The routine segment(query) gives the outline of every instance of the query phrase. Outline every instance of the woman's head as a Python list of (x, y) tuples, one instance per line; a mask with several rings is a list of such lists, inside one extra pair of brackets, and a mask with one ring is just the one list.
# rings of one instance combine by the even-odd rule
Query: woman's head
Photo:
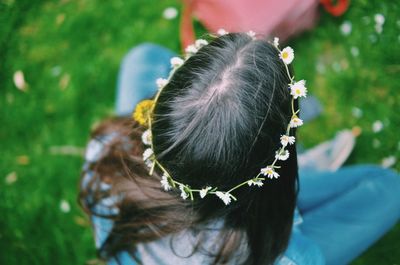
[[(280, 137), (285, 131), (291, 117), (291, 98), (288, 88), (290, 81), (283, 63), (276, 48), (263, 40), (254, 40), (246, 34), (235, 33), (221, 36), (202, 48), (175, 71), (169, 82), (163, 89), (159, 96), (154, 110), (152, 126), (153, 147), (156, 158), (176, 180), (197, 189), (207, 186), (218, 187), (219, 190), (227, 190), (257, 175), (261, 168), (274, 161), (276, 151), (280, 145)], [(148, 229), (155, 226), (160, 229), (154, 233), (154, 239), (213, 219), (225, 219), (225, 233), (234, 236), (243, 235), (250, 251), (245, 264), (270, 264), (286, 248), (290, 233), (296, 196), (297, 162), (295, 146), (291, 146), (287, 149), (291, 154), (288, 160), (279, 164), (280, 179), (266, 180), (262, 188), (246, 187), (236, 190), (234, 196), (239, 200), (227, 206), (215, 196), (207, 196), (203, 199), (197, 198), (193, 201), (180, 199), (179, 192), (161, 195), (166, 192), (152, 185), (140, 184), (140, 179), (150, 178), (133, 173), (135, 165), (127, 166), (133, 176), (132, 181), (150, 195), (145, 197), (154, 203), (146, 202), (146, 212), (152, 207), (152, 216), (159, 214), (156, 218), (147, 220)], [(218, 253), (216, 261), (221, 262), (232, 254), (235, 247), (231, 245)], [(138, 197), (133, 196), (125, 201), (134, 204), (136, 208), (141, 209)], [(134, 215), (129, 221), (129, 213), (125, 218), (126, 223), (133, 222), (139, 218)], [(158, 218), (168, 212), (168, 219)], [(126, 207), (127, 212), (132, 212), (132, 207)], [(136, 230), (134, 236), (141, 236)], [(137, 238), (132, 242), (141, 242)]]

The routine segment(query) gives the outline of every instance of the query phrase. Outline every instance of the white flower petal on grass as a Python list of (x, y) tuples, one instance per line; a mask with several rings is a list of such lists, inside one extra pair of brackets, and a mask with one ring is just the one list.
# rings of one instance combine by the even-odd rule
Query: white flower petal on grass
[(20, 70), (19, 70), (15, 72), (13, 76), (14, 85), (20, 90), (22, 91), (26, 91), (28, 87), (27, 83), (26, 82), (24, 77), (24, 73)]
[(228, 34), (229, 32), (222, 28), (220, 28), (217, 32), (218, 35), (221, 36)]
[(351, 53), (353, 57), (358, 57), (359, 53), (359, 51), (358, 47), (354, 46), (352, 46), (350, 50), (350, 54)]
[(172, 58), (171, 58), (170, 62), (172, 67), (175, 68), (180, 67), (182, 64), (183, 66), (184, 60), (178, 57), (174, 57)]
[(193, 54), (197, 53), (198, 50), (194, 44), (190, 44), (192, 45), (188, 45), (185, 50), (185, 52), (189, 54)]
[(180, 185), (179, 188), (181, 191), (181, 195), (180, 195), (185, 201), (189, 196), (189, 194), (185, 191), (185, 187), (184, 185)]
[(384, 126), (382, 122), (383, 121), (377, 120), (372, 124), (372, 130), (374, 133), (378, 133), (378, 132), (382, 131), (382, 130)]
[(261, 179), (252, 179), (250, 180), (246, 183), (250, 186), (254, 186), (252, 185), (260, 187), (263, 186), (263, 183)]
[(208, 191), (211, 190), (211, 187), (207, 187), (200, 190), (200, 197), (203, 198), (207, 195)]
[(351, 22), (347, 21), (346, 21), (342, 23), (340, 27), (340, 30), (343, 35), (347, 36), (351, 33), (352, 29), (352, 25)]
[(279, 45), (279, 38), (277, 37), (275, 37), (273, 41), (273, 44), (277, 49)]
[(293, 61), (294, 57), (294, 52), (292, 48), (290, 47), (286, 47), (280, 52), (279, 56), (282, 61), (287, 65), (291, 63)]
[(280, 152), (277, 152), (275, 156), (276, 159), (284, 161), (288, 159), (290, 154), (288, 150), (284, 150)]
[(278, 178), (280, 176), (272, 167), (268, 166), (266, 167), (261, 169), (261, 175), (262, 173), (265, 177), (266, 176), (271, 179), (274, 178)]
[(146, 161), (154, 154), (153, 150), (150, 148), (148, 148), (144, 151), (143, 156), (143, 160)]
[(289, 143), (291, 145), (295, 143), (295, 138), (294, 136), (282, 135), (281, 135), (280, 139), (282, 146), (286, 147)]
[(176, 18), (178, 14), (178, 10), (174, 7), (169, 7), (165, 9), (164, 9), (163, 13), (163, 17), (168, 20), (170, 20)]
[(63, 200), (60, 203), (60, 209), (63, 213), (67, 213), (70, 212), (71, 206), (70, 208), (70, 204), (67, 202), (69, 201)]
[(164, 87), (166, 84), (167, 86), (168, 80), (163, 78), (158, 78), (156, 81), (157, 87), (160, 89)]
[(168, 177), (165, 173), (162, 176), (162, 178), (160, 182), (165, 191), (168, 191), (172, 189), (172, 187), (169, 182)]
[(225, 204), (226, 205), (230, 204), (233, 196), (230, 193), (226, 192), (222, 192), (218, 191), (214, 194), (216, 194), (216, 196), (220, 198)]
[(381, 162), (381, 166), (385, 168), (389, 168), (396, 164), (396, 160), (397, 160), (395, 156), (390, 156), (383, 158)]
[(203, 47), (204, 46), (208, 45), (208, 42), (205, 40), (203, 39), (199, 39), (195, 41), (195, 46), (197, 50)]
[(295, 128), (300, 126), (303, 125), (303, 120), (299, 118), (296, 116), (292, 118), (289, 124), (291, 128)]
[(375, 13), (374, 19), (376, 24), (381, 25), (383, 25), (385, 23), (385, 19), (384, 15), (383, 15), (379, 13), (377, 13), (376, 15)]
[(11, 172), (6, 176), (5, 181), (6, 184), (10, 185), (16, 182), (18, 178), (17, 174), (14, 170), (13, 172)]
[(306, 97), (307, 93), (307, 89), (305, 86), (305, 80), (300, 80), (300, 81), (293, 83), (295, 84), (290, 85), (291, 95), (296, 99), (299, 97)]
[(151, 133), (150, 129), (146, 129), (148, 130), (144, 131), (141, 138), (143, 143), (146, 145), (151, 145), (152, 139)]

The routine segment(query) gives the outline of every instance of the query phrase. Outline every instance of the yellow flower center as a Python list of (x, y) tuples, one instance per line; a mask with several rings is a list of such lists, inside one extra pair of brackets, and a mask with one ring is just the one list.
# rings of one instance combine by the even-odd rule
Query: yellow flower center
[(296, 94), (301, 94), (301, 90), (300, 89), (296, 89)]
[(282, 55), (283, 60), (284, 59), (288, 58), (288, 53), (287, 52), (283, 52)]
[(147, 126), (148, 124), (152, 108), (154, 104), (154, 101), (152, 100), (144, 100), (139, 103), (138, 103), (132, 116), (133, 116), (134, 120), (136, 120), (139, 124), (143, 126)]

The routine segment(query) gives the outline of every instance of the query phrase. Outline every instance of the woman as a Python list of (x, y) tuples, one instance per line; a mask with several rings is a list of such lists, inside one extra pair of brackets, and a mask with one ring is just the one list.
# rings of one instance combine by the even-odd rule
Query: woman
[[(148, 107), (151, 119), (146, 121), (147, 114), (136, 113), (136, 117), (142, 124), (122, 117), (128, 115), (139, 101), (153, 97), (156, 90), (154, 83), (158, 74), (167, 78), (169, 70), (168, 63), (173, 54), (157, 46), (145, 45), (133, 50), (127, 58), (120, 76), (117, 103), (117, 113), (121, 118), (105, 121), (95, 130), (87, 152), (80, 197), (83, 206), (91, 216), (96, 234), (96, 244), (101, 256), (110, 263), (135, 264), (342, 264), (350, 262), (395, 224), (400, 215), (399, 178), (394, 172), (371, 166), (348, 167), (335, 172), (298, 172), (296, 147), (293, 142), (296, 128), (290, 124), (297, 115), (297, 98), (290, 88), (295, 85), (290, 66), (292, 54), (283, 55), (278, 46), (242, 33), (222, 35), (208, 44), (203, 41), (192, 47), (189, 57), (183, 62), (175, 61), (178, 66), (171, 74), (167, 83), (159, 82), (162, 87), (154, 105)], [(142, 155), (146, 147), (140, 141), (148, 123), (153, 137), (144, 141), (155, 154), (146, 154), (143, 162)], [(290, 143), (282, 144), (282, 134), (292, 138)], [(266, 172), (266, 165), (270, 165), (274, 172)], [(301, 96), (305, 96), (305, 88), (303, 84)], [(298, 204), (301, 215), (295, 210)]]

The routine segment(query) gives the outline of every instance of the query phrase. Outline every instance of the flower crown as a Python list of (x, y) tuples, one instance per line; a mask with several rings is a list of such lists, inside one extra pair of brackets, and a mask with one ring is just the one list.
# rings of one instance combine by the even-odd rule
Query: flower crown
[[(266, 177), (270, 179), (279, 178), (279, 173), (275, 170), (281, 167), (275, 164), (279, 161), (287, 160), (289, 156), (289, 152), (286, 147), (295, 143), (295, 137), (290, 135), (291, 128), (295, 128), (303, 125), (303, 121), (297, 115), (300, 110), (295, 110), (294, 104), (294, 100), (300, 97), (306, 97), (307, 89), (305, 86), (305, 80), (295, 81), (291, 75), (288, 66), (294, 60), (294, 50), (290, 47), (286, 47), (280, 51), (278, 38), (274, 38), (273, 45), (279, 52), (279, 57), (283, 62), (285, 66), (287, 74), (290, 80), (288, 87), (291, 97), (292, 95), (291, 104), (292, 115), (285, 131), (280, 138), (280, 146), (276, 153), (275, 158), (272, 163), (260, 169), (260, 172), (254, 177), (241, 183), (226, 191), (220, 190), (216, 187), (206, 186), (199, 189), (193, 189), (188, 185), (175, 180), (171, 175), (155, 157), (151, 131), (151, 116), (158, 98), (162, 90), (167, 84), (177, 69), (184, 64), (185, 60), (197, 52), (202, 47), (208, 44), (207, 40), (200, 39), (185, 49), (186, 54), (185, 59), (174, 57), (170, 60), (172, 69), (168, 79), (159, 78), (155, 81), (159, 89), (157, 93), (154, 101), (149, 100), (145, 100), (138, 104), (133, 115), (134, 119), (144, 126), (147, 124), (149, 128), (143, 133), (142, 138), (143, 144), (149, 147), (143, 152), (143, 159), (145, 163), (150, 169), (149, 175), (153, 174), (155, 167), (159, 168), (163, 174), (161, 178), (161, 185), (166, 192), (175, 189), (180, 189), (181, 198), (194, 200), (195, 194), (199, 194), (200, 199), (210, 195), (214, 195), (221, 199), (225, 205), (230, 204), (232, 200), (237, 201), (236, 197), (231, 193), (244, 186), (255, 186), (259, 187), (263, 186)], [(247, 34), (255, 40), (255, 33), (250, 30)], [(224, 30), (219, 30), (218, 35), (224, 35), (228, 33)]]

